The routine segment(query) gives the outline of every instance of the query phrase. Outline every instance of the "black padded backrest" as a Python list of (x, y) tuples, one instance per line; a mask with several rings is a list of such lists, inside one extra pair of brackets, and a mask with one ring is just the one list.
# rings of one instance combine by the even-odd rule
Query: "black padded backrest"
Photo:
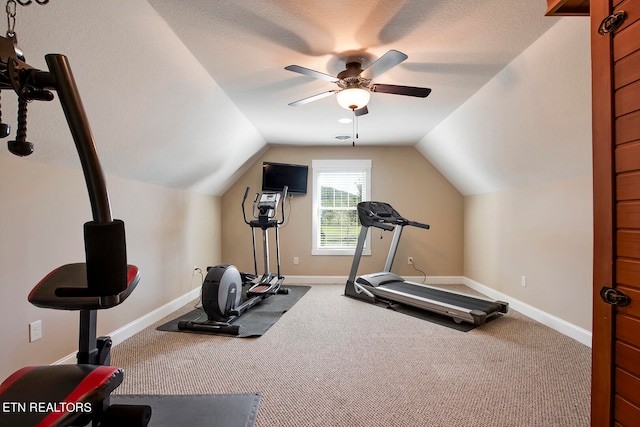
[(86, 263), (87, 267), (87, 279), (88, 293), (93, 296), (103, 296), (116, 295), (127, 288), (127, 260), (124, 222), (120, 220), (115, 220), (110, 223), (103, 224), (88, 222), (84, 224)]

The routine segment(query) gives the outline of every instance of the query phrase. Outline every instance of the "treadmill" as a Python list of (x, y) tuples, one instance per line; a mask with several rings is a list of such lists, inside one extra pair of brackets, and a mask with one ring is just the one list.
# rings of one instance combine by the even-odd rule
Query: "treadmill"
[[(508, 303), (468, 295), (408, 281), (390, 271), (394, 260), (403, 229), (406, 225), (429, 230), (429, 225), (404, 219), (392, 206), (385, 202), (365, 201), (357, 205), (358, 216), (362, 225), (349, 277), (345, 289), (345, 295), (354, 298), (375, 304), (381, 302), (389, 304), (398, 303), (450, 317), (457, 323), (466, 322), (481, 326), (489, 318), (508, 311)], [(356, 276), (369, 227), (374, 227), (394, 232), (383, 272)]]

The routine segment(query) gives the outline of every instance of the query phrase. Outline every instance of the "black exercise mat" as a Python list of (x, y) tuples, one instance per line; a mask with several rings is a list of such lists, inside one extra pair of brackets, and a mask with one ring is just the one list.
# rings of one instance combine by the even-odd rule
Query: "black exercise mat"
[[(294, 306), (307, 292), (311, 288), (308, 286), (287, 286), (289, 293), (270, 296), (251, 309), (236, 320), (233, 324), (240, 326), (240, 331), (238, 335), (231, 335), (239, 338), (260, 336), (267, 332), (270, 327), (278, 321), (283, 314)], [(206, 334), (217, 334), (214, 332), (194, 331), (186, 330), (178, 330), (178, 323), (181, 321), (202, 321), (206, 320), (206, 316), (201, 309), (196, 309), (156, 328), (161, 331), (184, 332)]]
[(259, 393), (249, 393), (245, 394), (197, 395), (111, 395), (110, 404), (147, 405), (151, 406), (152, 412), (150, 427), (171, 427), (175, 426), (204, 427), (249, 427), (255, 424), (261, 397)]

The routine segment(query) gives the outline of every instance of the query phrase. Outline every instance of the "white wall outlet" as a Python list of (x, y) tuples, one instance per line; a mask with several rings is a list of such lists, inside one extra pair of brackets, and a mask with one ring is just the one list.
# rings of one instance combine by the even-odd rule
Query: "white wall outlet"
[(293, 263), (294, 265), (298, 265), (299, 263), (299, 257), (293, 257)]
[(521, 278), (521, 285), (522, 287), (526, 287), (527, 285), (527, 279), (525, 275), (522, 275)]
[(413, 265), (413, 257), (408, 257), (408, 263), (409, 265)]
[(42, 325), (41, 320), (36, 320), (38, 321), (31, 322), (29, 325), (29, 342), (32, 342), (41, 338), (42, 338)]

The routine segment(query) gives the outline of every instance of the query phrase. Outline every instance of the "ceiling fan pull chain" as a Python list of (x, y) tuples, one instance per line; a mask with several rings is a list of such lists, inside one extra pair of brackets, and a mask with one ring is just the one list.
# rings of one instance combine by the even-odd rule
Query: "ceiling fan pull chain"
[(355, 147), (355, 140), (357, 137), (357, 117), (355, 114), (355, 108), (352, 108), (353, 117), (352, 124), (352, 147)]

